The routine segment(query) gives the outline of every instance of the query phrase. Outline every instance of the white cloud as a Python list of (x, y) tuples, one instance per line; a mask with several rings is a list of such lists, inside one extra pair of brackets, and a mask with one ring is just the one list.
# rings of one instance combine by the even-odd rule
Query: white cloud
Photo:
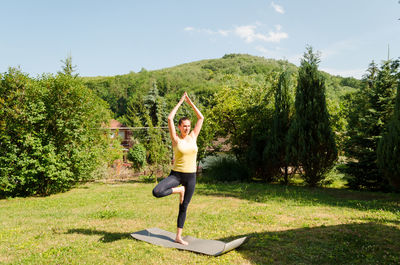
[(281, 39), (285, 39), (288, 38), (288, 34), (284, 32), (280, 32), (280, 31), (282, 27), (279, 25), (276, 26), (276, 30), (275, 32), (271, 31), (268, 33), (268, 37), (266, 41), (271, 42), (280, 42)]
[(262, 25), (259, 22), (254, 25), (250, 25), (238, 26), (232, 30), (224, 30), (220, 29), (215, 31), (210, 29), (198, 29), (191, 27), (187, 27), (183, 30), (188, 31), (202, 33), (209, 35), (219, 35), (225, 37), (229, 36), (232, 33), (240, 38), (245, 40), (246, 43), (251, 43), (255, 41), (274, 42), (279, 42), (283, 39), (288, 38), (288, 34), (281, 31), (282, 27), (281, 25), (276, 25), (274, 30), (270, 31), (266, 34), (261, 34), (263, 33), (256, 32), (257, 28)]
[(225, 36), (229, 36), (227, 35), (231, 32), (227, 30), (219, 30), (217, 31), (220, 35)]
[(252, 42), (257, 38), (259, 38), (263, 36), (261, 35), (256, 35), (254, 29), (255, 31), (256, 26), (255, 26), (249, 25), (251, 26), (240, 26), (235, 28), (235, 34), (239, 36), (241, 38), (245, 39), (246, 42)]
[(252, 25), (248, 25), (246, 26), (242, 26), (236, 27), (234, 31), (236, 35), (238, 35), (240, 38), (245, 39), (246, 42), (250, 43), (256, 40), (261, 40), (267, 42), (280, 42), (280, 40), (288, 38), (288, 34), (280, 31), (282, 27), (279, 25), (276, 26), (276, 31), (271, 31), (266, 34), (256, 33), (255, 31), (257, 27), (257, 26)]
[(283, 7), (274, 3), (275, 2), (271, 2), (271, 6), (273, 7), (275, 11), (281, 14), (284, 14), (285, 12)]
[(184, 31), (192, 31), (200, 33), (204, 33), (208, 35), (215, 35), (228, 36), (230, 32), (229, 30), (220, 30), (214, 31), (210, 29), (198, 29), (191, 27), (186, 27), (185, 26)]

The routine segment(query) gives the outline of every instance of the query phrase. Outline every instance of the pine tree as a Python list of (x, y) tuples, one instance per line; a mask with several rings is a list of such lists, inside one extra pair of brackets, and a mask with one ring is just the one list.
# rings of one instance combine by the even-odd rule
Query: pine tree
[(148, 91), (147, 95), (143, 96), (140, 94), (136, 94), (130, 98), (127, 105), (127, 109), (126, 113), (122, 119), (127, 125), (134, 127), (163, 127), (167, 126), (167, 115), (165, 110), (166, 108), (165, 100), (159, 96), (158, 90), (155, 81), (152, 87)]
[(378, 168), (377, 161), (377, 152), (378, 142), (384, 132), (385, 127), (393, 113), (395, 96), (395, 89), (397, 85), (397, 77), (399, 66), (398, 61), (393, 61), (389, 60), (384, 62), (379, 69), (374, 62), (371, 63), (364, 78), (365, 86), (356, 97), (353, 103), (353, 112), (349, 114), (348, 130), (347, 134), (349, 138), (345, 145), (345, 155), (349, 159), (342, 171), (347, 175), (349, 187), (355, 189), (384, 190), (388, 190), (388, 181), (382, 175)]
[(304, 173), (303, 177), (308, 185), (315, 186), (322, 180), (327, 172), (332, 168), (337, 157), (337, 151), (333, 133), (330, 126), (329, 115), (326, 105), (325, 92), (325, 82), (318, 70), (318, 66), (319, 60), (318, 55), (314, 54), (311, 47), (307, 47), (307, 50), (299, 68), (299, 72), (295, 103), (295, 115), (288, 134), (288, 160), (302, 168)]
[(158, 109), (157, 100), (159, 96), (157, 86), (155, 82), (153, 82), (153, 85), (150, 89), (146, 97), (145, 98), (145, 105), (148, 111), (149, 116), (151, 117), (151, 121), (153, 126), (157, 126), (159, 122), (158, 117)]
[(400, 82), (398, 82), (396, 102), (394, 113), (392, 118), (387, 127), (387, 131), (379, 142), (377, 151), (378, 163), (379, 168), (383, 174), (385, 178), (389, 180), (390, 184), (397, 189), (400, 189)]
[(170, 154), (169, 145), (167, 144), (168, 138), (167, 132), (162, 129), (154, 127), (165, 127), (167, 122), (167, 115), (165, 111), (166, 106), (164, 99), (159, 95), (156, 83), (154, 81), (152, 86), (149, 90), (146, 96), (137, 95), (130, 98), (126, 114), (122, 120), (128, 125), (135, 127), (147, 127), (142, 129), (133, 131), (133, 135), (139, 142), (143, 144), (147, 152), (147, 161), (152, 175), (170, 162)]
[(284, 169), (284, 183), (288, 184), (288, 164), (286, 158), (286, 154), (287, 136), (290, 125), (291, 111), (292, 100), (290, 96), (290, 73), (286, 70), (280, 75), (278, 84), (277, 85), (275, 93), (275, 106), (273, 123), (273, 127), (272, 129), (263, 153), (263, 158), (266, 172), (271, 179), (281, 176), (281, 169)]
[(69, 54), (66, 58), (65, 60), (61, 60), (61, 61), (63, 64), (62, 68), (62, 72), (57, 72), (60, 74), (64, 74), (76, 77), (79, 75), (77, 74), (73, 75), (73, 72), (75, 72), (77, 67), (77, 66), (72, 64), (72, 55)]

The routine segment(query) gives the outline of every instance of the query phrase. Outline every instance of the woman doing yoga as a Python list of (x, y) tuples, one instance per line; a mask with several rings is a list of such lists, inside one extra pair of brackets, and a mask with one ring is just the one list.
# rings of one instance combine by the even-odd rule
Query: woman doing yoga
[[(198, 148), (197, 147), (196, 141), (202, 126), (204, 119), (203, 115), (193, 103), (185, 92), (177, 105), (173, 108), (168, 117), (168, 125), (174, 153), (174, 160), (173, 167), (169, 176), (161, 181), (153, 190), (153, 195), (158, 198), (173, 194), (180, 194), (180, 199), (179, 212), (177, 220), (177, 230), (175, 242), (186, 245), (188, 245), (188, 243), (182, 239), (182, 232), (186, 216), (188, 205), (194, 192), (196, 180), (196, 160)], [(175, 132), (174, 118), (177, 111), (185, 100), (193, 109), (197, 117), (197, 121), (193, 130), (191, 132), (191, 121), (186, 117), (180, 119), (178, 125), (180, 136)]]

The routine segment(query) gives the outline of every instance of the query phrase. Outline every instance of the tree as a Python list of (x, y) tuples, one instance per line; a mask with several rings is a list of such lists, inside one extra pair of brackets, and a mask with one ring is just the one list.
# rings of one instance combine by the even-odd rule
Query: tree
[(291, 111), (292, 100), (290, 92), (291, 81), (289, 71), (286, 70), (280, 75), (278, 85), (277, 83), (275, 94), (275, 106), (273, 124), (272, 129), (263, 152), (263, 159), (267, 174), (269, 175), (271, 179), (279, 177), (282, 168), (284, 171), (284, 183), (288, 184), (288, 163), (286, 159), (286, 155), (287, 137), (290, 126), (290, 122), (292, 114)]
[[(252, 134), (257, 133), (265, 135), (265, 130), (268, 126), (265, 123), (266, 120), (272, 120), (273, 105), (272, 104), (272, 89), (266, 83), (258, 82), (253, 77), (239, 77), (227, 74), (225, 83), (222, 87), (214, 96), (213, 108), (209, 115), (213, 123), (216, 127), (214, 129), (216, 136), (225, 137), (231, 146), (232, 151), (238, 161), (242, 163), (246, 163), (246, 158), (252, 138)], [(260, 153), (262, 158), (262, 152), (265, 142)]]
[(165, 101), (159, 95), (156, 83), (155, 81), (148, 91), (147, 95), (143, 96), (139, 94), (132, 96), (129, 100), (127, 112), (121, 120), (128, 125), (134, 127), (145, 127), (139, 130), (135, 130), (133, 135), (144, 147), (147, 152), (146, 157), (152, 176), (160, 167), (162, 168), (170, 162), (170, 151), (167, 142), (169, 141), (168, 135), (161, 127), (166, 127), (167, 117), (165, 110)]
[(389, 186), (388, 181), (384, 178), (379, 170), (377, 163), (377, 152), (378, 142), (385, 130), (385, 126), (389, 121), (393, 114), (395, 97), (395, 90), (398, 82), (397, 77), (399, 69), (399, 61), (388, 60), (383, 62), (380, 68), (373, 62), (369, 66), (367, 73), (363, 78), (364, 86), (353, 98), (352, 107), (353, 111), (349, 113), (348, 122), (348, 139), (345, 145), (345, 154), (348, 159), (345, 165), (341, 170), (347, 175), (348, 184), (350, 188), (355, 189), (380, 190), (388, 190)]
[(165, 110), (165, 103), (162, 97), (159, 96), (159, 94), (156, 82), (153, 82), (153, 84), (149, 91), (147, 95), (144, 99), (144, 103), (148, 113), (151, 119), (151, 123), (155, 126), (167, 126), (167, 116)]
[(62, 74), (64, 74), (76, 77), (78, 74), (73, 75), (73, 72), (75, 72), (77, 67), (77, 66), (72, 64), (72, 57), (70, 53), (66, 58), (65, 60), (61, 60), (62, 64), (63, 62), (62, 71), (57, 73)]
[(400, 82), (398, 82), (396, 102), (394, 114), (392, 118), (387, 127), (387, 131), (379, 141), (377, 153), (378, 163), (379, 168), (383, 174), (385, 178), (389, 180), (390, 184), (397, 189), (400, 189)]
[(225, 75), (225, 82), (221, 89), (214, 95), (211, 110), (208, 117), (211, 122), (215, 137), (220, 137), (226, 140), (225, 143), (230, 145), (230, 151), (241, 165), (249, 169), (250, 174), (245, 175), (260, 179), (266, 179), (262, 155), (266, 142), (266, 138), (273, 116), (273, 90), (270, 84), (276, 82), (278, 73), (274, 72), (262, 77), (261, 81), (254, 76), (250, 77), (244, 77), (229, 75)]
[(299, 69), (298, 81), (295, 102), (295, 115), (288, 134), (288, 160), (301, 167), (304, 172), (303, 177), (308, 185), (315, 186), (324, 178), (326, 173), (332, 168), (337, 157), (337, 151), (333, 133), (330, 126), (329, 115), (326, 105), (324, 80), (318, 69), (319, 59), (317, 54), (313, 53), (312, 47), (307, 47), (307, 51), (305, 52)]
[(46, 195), (67, 190), (80, 181), (85, 181), (93, 177), (92, 173), (103, 163), (109, 148), (107, 136), (99, 128), (110, 120), (110, 115), (104, 102), (96, 96), (92, 91), (85, 87), (80, 79), (61, 73), (55, 76), (45, 75), (37, 79), (32, 79), (17, 69), (11, 69), (1, 77), (0, 84), (1, 105), (0, 118), (0, 196), (15, 196)]
[(136, 144), (129, 150), (128, 155), (128, 159), (132, 162), (133, 166), (133, 168), (137, 170), (141, 170), (146, 164), (146, 151), (145, 147), (141, 144), (137, 143), (139, 144)]
[(132, 127), (140, 127), (144, 125), (145, 125), (147, 128), (145, 115), (148, 115), (147, 112), (144, 102), (143, 96), (140, 94), (134, 94), (129, 98), (127, 106), (126, 114), (122, 117), (121, 118), (121, 122), (126, 125)]

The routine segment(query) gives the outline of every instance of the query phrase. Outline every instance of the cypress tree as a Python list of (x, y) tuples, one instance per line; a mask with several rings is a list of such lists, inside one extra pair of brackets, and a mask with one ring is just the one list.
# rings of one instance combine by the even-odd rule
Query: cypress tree
[(394, 114), (390, 122), (389, 122), (387, 131), (384, 135), (379, 142), (377, 151), (378, 163), (379, 168), (383, 174), (385, 178), (389, 180), (390, 184), (397, 189), (400, 189), (400, 82), (398, 82), (396, 102)]
[(287, 136), (290, 125), (290, 109), (292, 104), (292, 100), (290, 94), (290, 73), (286, 70), (280, 75), (278, 84), (277, 85), (275, 93), (275, 106), (273, 122), (273, 127), (271, 131), (271, 135), (268, 137), (268, 141), (264, 149), (263, 158), (265, 166), (265, 170), (271, 179), (281, 176), (281, 168), (284, 172), (284, 183), (288, 184), (288, 164), (286, 160), (286, 154)]
[(326, 105), (325, 92), (325, 82), (321, 74), (318, 70), (319, 57), (313, 53), (312, 47), (307, 47), (307, 51), (305, 52), (299, 69), (298, 81), (295, 102), (295, 115), (288, 134), (288, 160), (302, 168), (304, 181), (311, 186), (316, 186), (320, 181), (324, 179), (325, 174), (332, 168), (337, 157), (337, 151), (333, 133), (330, 126), (329, 115)]

